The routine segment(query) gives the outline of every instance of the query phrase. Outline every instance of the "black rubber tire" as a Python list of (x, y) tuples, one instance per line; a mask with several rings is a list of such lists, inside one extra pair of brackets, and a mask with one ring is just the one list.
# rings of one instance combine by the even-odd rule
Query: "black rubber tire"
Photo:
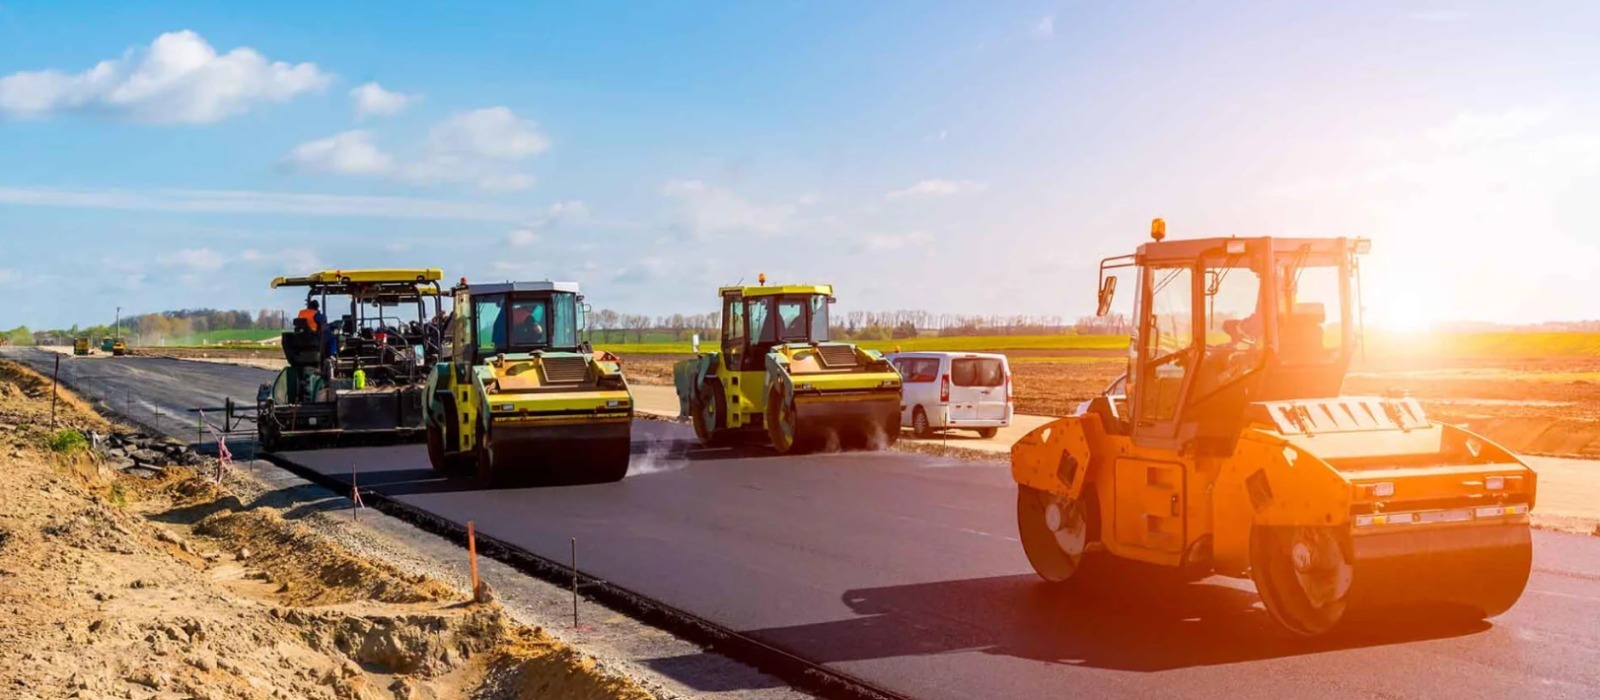
[(918, 406), (914, 408), (912, 418), (912, 427), (913, 435), (918, 438), (928, 438), (932, 436), (934, 432), (931, 427), (926, 413), (923, 407)]
[(980, 438), (985, 439), (992, 439), (998, 435), (998, 428), (992, 427), (978, 428), (976, 431)]

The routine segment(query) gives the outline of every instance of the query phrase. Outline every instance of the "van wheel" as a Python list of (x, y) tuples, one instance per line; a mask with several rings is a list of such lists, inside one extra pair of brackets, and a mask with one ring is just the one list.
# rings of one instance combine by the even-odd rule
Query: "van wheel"
[(912, 427), (914, 436), (920, 438), (926, 438), (932, 435), (932, 430), (927, 416), (925, 411), (921, 406), (917, 406), (914, 410), (912, 418)]
[(980, 428), (976, 431), (980, 438), (985, 439), (991, 439), (997, 436), (998, 432), (998, 428), (992, 427), (987, 427), (983, 428)]

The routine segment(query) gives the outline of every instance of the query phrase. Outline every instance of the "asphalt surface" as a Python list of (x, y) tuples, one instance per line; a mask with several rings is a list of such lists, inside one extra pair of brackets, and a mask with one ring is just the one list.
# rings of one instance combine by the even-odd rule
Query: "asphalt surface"
[[(897, 453), (859, 453), (783, 458), (758, 450), (701, 450), (684, 426), (642, 420), (635, 424), (635, 468), (623, 482), (611, 485), (491, 491), (434, 477), (421, 446), (358, 448), (285, 454), (297, 464), (346, 480), (354, 467), (361, 485), (456, 522), (473, 519), (480, 531), (550, 559), (565, 560), (575, 536), (583, 571), (887, 689), (921, 698), (1063, 697), (1477, 697), (1600, 697), (1600, 538), (1536, 532), (1534, 574), (1520, 603), (1505, 615), (1483, 623), (1419, 620), (1310, 642), (1287, 639), (1270, 621), (1247, 582), (1216, 578), (1188, 585), (1143, 580), (1063, 592), (1032, 577), (1015, 537), (1013, 485), (1004, 467)], [(219, 365), (122, 358), (73, 384), (92, 397), (132, 384), (153, 389), (151, 403), (179, 408), (221, 402), (209, 389), (248, 399), (267, 372)]]

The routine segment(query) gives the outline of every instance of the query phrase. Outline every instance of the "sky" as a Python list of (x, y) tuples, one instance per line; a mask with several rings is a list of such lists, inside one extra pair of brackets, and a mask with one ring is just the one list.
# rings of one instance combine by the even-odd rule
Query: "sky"
[(1097, 262), (1145, 242), (1151, 217), (1165, 217), (1170, 236), (1367, 236), (1374, 242), (1363, 276), (1369, 320), (1400, 329), (1455, 319), (1512, 323), (1600, 318), (1591, 272), (1600, 268), (1600, 41), (1600, 4), (1587, 2), (1221, 2), (301, 3), (64, 3), (0, 1), (0, 289), (13, 302), (0, 309), (0, 326), (58, 327), (171, 308), (297, 308), (296, 294), (268, 290), (271, 277), (328, 268), (440, 266), (449, 278), (578, 280), (594, 306), (654, 315), (713, 311), (716, 286), (754, 281), (835, 283), (842, 309), (1077, 316), (1093, 313)]

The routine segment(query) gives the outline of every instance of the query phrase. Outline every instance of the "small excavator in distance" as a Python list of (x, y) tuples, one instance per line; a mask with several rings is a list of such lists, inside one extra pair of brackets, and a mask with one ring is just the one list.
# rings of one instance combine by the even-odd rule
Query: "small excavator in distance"
[(1535, 501), (1536, 473), (1509, 451), (1460, 427), (1430, 421), (1416, 400), (1402, 396), (1340, 397), (1359, 326), (1359, 258), (1371, 245), (1361, 238), (1219, 238), (1166, 241), (1164, 221), (1156, 219), (1150, 241), (1133, 254), (1101, 261), (1099, 314), (1109, 311), (1121, 268), (1136, 286), (1136, 319), (1124, 389), (1094, 398), (1073, 415), (1050, 422), (1020, 439), (1011, 450), (1019, 529), (1025, 553), (1039, 576), (1054, 583), (1069, 580), (1108, 555), (1176, 569), (1189, 579), (1215, 574), (1253, 579), (1267, 610), (1278, 623), (1297, 636), (1321, 636), (1366, 612), (1413, 606), (1457, 610), (1479, 619), (1503, 613), (1519, 599), (1531, 571), (1530, 511)]
[(617, 356), (593, 351), (581, 337), (585, 309), (577, 283), (540, 281), (470, 284), (464, 279), (453, 289), (454, 313), (451, 324), (452, 352), (434, 367), (427, 381), (427, 436), (430, 461), (434, 469), (449, 476), (474, 474), (482, 484), (566, 484), (616, 482), (625, 477), (629, 467), (634, 404)]
[(780, 455), (832, 448), (879, 448), (894, 444), (900, 433), (902, 377), (880, 353), (829, 339), (829, 306), (834, 300), (832, 285), (798, 285), (766, 286), (764, 273), (756, 286), (719, 288), (723, 304), (720, 352), (699, 353), (674, 365), (674, 380), (681, 411), (690, 415), (698, 439), (704, 446), (721, 446), (743, 437), (765, 438)]

